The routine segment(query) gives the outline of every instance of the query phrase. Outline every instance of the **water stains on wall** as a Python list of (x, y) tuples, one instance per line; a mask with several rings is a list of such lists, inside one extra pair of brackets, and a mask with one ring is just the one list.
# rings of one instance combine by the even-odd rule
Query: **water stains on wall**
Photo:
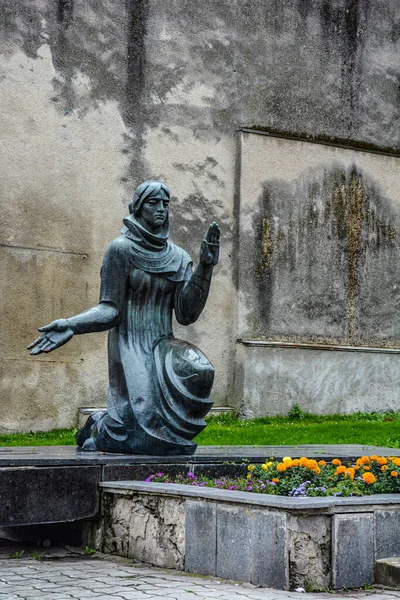
[(311, 170), (292, 183), (275, 180), (265, 182), (257, 213), (252, 217), (253, 237), (245, 252), (253, 267), (245, 287), (256, 291), (256, 306), (249, 323), (252, 334), (269, 338), (354, 344), (400, 345), (400, 319), (393, 309), (400, 302), (400, 255), (399, 240), (400, 214), (393, 201), (382, 194), (377, 184), (356, 165), (347, 170), (339, 165), (318, 172)]

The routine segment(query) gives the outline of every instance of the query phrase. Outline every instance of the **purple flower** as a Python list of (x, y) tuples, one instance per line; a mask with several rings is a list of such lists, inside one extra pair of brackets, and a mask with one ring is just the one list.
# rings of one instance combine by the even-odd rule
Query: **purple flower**
[(252, 486), (249, 485), (247, 488), (247, 491), (251, 491), (252, 490)]
[(163, 475), (163, 473), (157, 473), (157, 477), (162, 477)]

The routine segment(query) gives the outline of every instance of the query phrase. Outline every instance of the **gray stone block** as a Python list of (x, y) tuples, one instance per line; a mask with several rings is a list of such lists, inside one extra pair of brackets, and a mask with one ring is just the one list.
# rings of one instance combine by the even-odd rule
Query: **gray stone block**
[(380, 510), (375, 512), (375, 555), (376, 559), (391, 557), (400, 556), (400, 510)]
[(261, 511), (252, 511), (251, 518), (251, 570), (250, 581), (255, 585), (263, 587), (271, 587), (279, 589), (288, 589), (289, 585), (287, 538), (286, 515)]
[(246, 582), (250, 582), (250, 565), (251, 561), (250, 552), (250, 509), (243, 507), (229, 507), (218, 504), (217, 511), (217, 560), (216, 575), (223, 578)]
[(351, 514), (334, 515), (333, 520), (332, 574), (333, 588), (340, 588), (345, 587), (352, 588), (359, 587), (366, 583), (373, 583), (374, 553), (374, 520), (373, 513)]
[(188, 501), (186, 504), (186, 537), (185, 568), (188, 572), (206, 575), (216, 575), (216, 504), (203, 501)]
[(71, 521), (94, 518), (98, 510), (98, 487), (101, 477), (101, 466), (95, 466), (55, 467), (0, 468), (0, 527), (5, 527), (46, 523)]
[(376, 561), (375, 566), (374, 572), (375, 578), (375, 583), (387, 586), (400, 586), (400, 557), (392, 557), (390, 558), (382, 559)]

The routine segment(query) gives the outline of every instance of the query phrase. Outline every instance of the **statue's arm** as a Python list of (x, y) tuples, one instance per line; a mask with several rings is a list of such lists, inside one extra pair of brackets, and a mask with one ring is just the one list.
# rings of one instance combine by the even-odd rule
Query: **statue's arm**
[(119, 323), (119, 311), (115, 305), (107, 302), (100, 302), (99, 304), (85, 311), (65, 320), (72, 329), (75, 334), (80, 334), (105, 331), (113, 327)]
[(178, 322), (183, 325), (188, 325), (196, 321), (204, 308), (208, 297), (212, 276), (214, 266), (218, 263), (219, 249), (220, 229), (214, 221), (210, 226), (202, 242), (200, 253), (200, 261), (196, 269), (190, 276), (188, 280), (180, 284), (177, 290), (175, 304), (175, 313)]
[(57, 320), (39, 329), (42, 335), (27, 347), (34, 355), (43, 352), (49, 352), (65, 344), (76, 334), (80, 334), (105, 331), (119, 324), (121, 308), (124, 299), (129, 269), (129, 262), (123, 240), (116, 239), (112, 243), (105, 254), (101, 274), (101, 291), (99, 304), (70, 318)]

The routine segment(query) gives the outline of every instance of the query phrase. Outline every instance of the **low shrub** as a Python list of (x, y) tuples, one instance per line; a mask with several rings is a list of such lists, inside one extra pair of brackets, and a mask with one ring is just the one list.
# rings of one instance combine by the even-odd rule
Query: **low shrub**
[(297, 459), (286, 457), (279, 461), (271, 459), (260, 465), (249, 464), (247, 477), (230, 478), (222, 476), (218, 478), (210, 478), (189, 473), (185, 475), (178, 475), (172, 478), (162, 473), (154, 474), (147, 478), (148, 482), (172, 483), (231, 490), (252, 492), (294, 497), (337, 496), (348, 497), (384, 493), (400, 493), (400, 458), (373, 455), (359, 457), (354, 463), (344, 462), (335, 458), (330, 464), (322, 460), (318, 461), (304, 457)]

